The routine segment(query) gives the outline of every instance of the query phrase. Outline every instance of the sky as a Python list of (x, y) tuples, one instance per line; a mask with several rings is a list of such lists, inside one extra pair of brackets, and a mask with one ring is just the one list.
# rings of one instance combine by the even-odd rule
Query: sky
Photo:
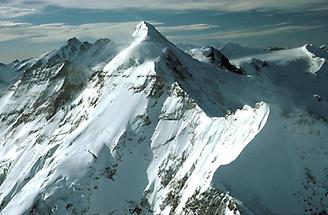
[(83, 41), (94, 41), (100, 38), (108, 38), (118, 43), (128, 44), (131, 40), (131, 35), (136, 24), (142, 20), (150, 22), (164, 35), (174, 43), (185, 43), (197, 45), (217, 45), (232, 42), (251, 47), (266, 47), (271, 46), (294, 47), (310, 43), (317, 45), (328, 43), (328, 0), (182, 0), (163, 0), (159, 1), (149, 0), (34, 0), (0, 0), (0, 62), (8, 63), (16, 59), (24, 59), (37, 56), (44, 52), (62, 46), (70, 37), (76, 37)]

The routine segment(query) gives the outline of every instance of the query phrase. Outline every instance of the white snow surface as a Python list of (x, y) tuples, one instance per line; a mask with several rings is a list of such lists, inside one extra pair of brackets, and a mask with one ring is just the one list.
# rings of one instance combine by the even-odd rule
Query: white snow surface
[[(250, 83), (244, 86), (244, 81), (239, 80), (235, 82), (236, 88), (245, 91), (243, 99), (248, 102), (249, 96), (266, 102), (270, 107), (270, 115), (264, 128), (246, 147), (236, 160), (229, 164), (219, 168), (213, 180), (214, 186), (229, 191), (231, 195), (239, 199), (256, 214), (327, 214), (328, 203), (328, 174), (327, 170), (328, 138), (327, 120), (328, 102), (327, 104), (328, 92), (327, 88), (328, 78), (327, 60), (328, 56), (326, 52), (311, 45), (306, 45), (298, 48), (275, 51), (232, 59), (232, 63), (245, 70)], [(202, 62), (202, 56), (193, 56)]]
[[(81, 53), (82, 43), (72, 38), (65, 47), (28, 61), (31, 65), (5, 90), (0, 99), (0, 214), (197, 214), (304, 214), (326, 209), (328, 172), (326, 165), (328, 150), (327, 108), (328, 104), (326, 54), (309, 46), (240, 58), (233, 61), (236, 65), (246, 68), (247, 75), (238, 75), (199, 61), (177, 48), (148, 23), (142, 22), (135, 27), (134, 41), (115, 56), (113, 51), (101, 51), (99, 56), (95, 51)], [(266, 66), (255, 68), (253, 59), (268, 62)]]

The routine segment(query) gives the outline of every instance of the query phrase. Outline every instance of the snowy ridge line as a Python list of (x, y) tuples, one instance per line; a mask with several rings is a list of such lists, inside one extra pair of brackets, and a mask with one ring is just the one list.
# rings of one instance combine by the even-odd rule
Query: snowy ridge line
[[(327, 119), (326, 63), (321, 64), (321, 59), (326, 59), (325, 53), (310, 47), (269, 52), (259, 55), (258, 50), (245, 50), (240, 54), (253, 53), (245, 57), (230, 61), (223, 58), (219, 50), (210, 49), (196, 50), (192, 56), (182, 51), (164, 37), (150, 23), (142, 22), (136, 26), (133, 42), (120, 52), (107, 40), (92, 44), (81, 42), (73, 38), (64, 46), (39, 58), (22, 63), (22, 71), (0, 98), (0, 214), (183, 214), (310, 214), (310, 211), (323, 212), (326, 207), (327, 170), (324, 164), (328, 150), (326, 142), (328, 136)], [(241, 67), (247, 75), (241, 75), (228, 69)], [(230, 46), (231, 55), (232, 48), (238, 52), (238, 46)], [(310, 73), (316, 70), (316, 76)]]
[(291, 62), (298, 59), (306, 60), (309, 65), (308, 72), (312, 74), (315, 74), (319, 72), (325, 63), (327, 58), (328, 58), (328, 54), (323, 52), (324, 51), (307, 44), (303, 46), (298, 48), (282, 50), (261, 54), (258, 54), (245, 57), (233, 59), (232, 62), (234, 64), (240, 66), (243, 62), (250, 61), (253, 59), (259, 59), (263, 61), (270, 62), (280, 65), (287, 66)]

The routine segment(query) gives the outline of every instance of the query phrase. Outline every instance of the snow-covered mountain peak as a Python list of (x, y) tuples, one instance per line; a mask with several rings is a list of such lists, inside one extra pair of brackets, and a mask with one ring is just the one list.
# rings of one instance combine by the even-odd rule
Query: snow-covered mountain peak
[(64, 45), (57, 49), (55, 49), (42, 55), (35, 59), (31, 59), (28, 63), (32, 69), (39, 68), (46, 66), (48, 67), (63, 63), (65, 61), (75, 62), (76, 63), (84, 66), (92, 70), (101, 70), (114, 56), (118, 51), (118, 46), (112, 42), (108, 39), (98, 39), (95, 43), (83, 42), (74, 37), (67, 41)]
[(50, 57), (57, 55), (59, 55), (65, 60), (72, 60), (72, 61), (76, 58), (78, 58), (78, 56), (87, 52), (93, 47), (93, 44), (92, 44), (88, 42), (82, 42), (78, 39), (75, 37), (73, 37), (66, 41), (66, 43), (58, 49), (51, 52)]
[(163, 47), (168, 47), (175, 46), (165, 38), (154, 26), (147, 22), (143, 21), (142, 21), (136, 25), (134, 33), (132, 35), (134, 39), (134, 43), (138, 43), (144, 41), (155, 43), (158, 44), (156, 45), (162, 44)]
[[(320, 195), (326, 192), (325, 168), (327, 149), (324, 141), (327, 136), (326, 81), (305, 72), (310, 58), (301, 48), (253, 55), (237, 60), (248, 69), (263, 63), (263, 67), (253, 75), (237, 75), (222, 69), (224, 62), (222, 53), (214, 48), (201, 49), (200, 53), (211, 65), (198, 61), (176, 47), (147, 22), (141, 22), (137, 26), (133, 35), (135, 39), (127, 48), (118, 53), (110, 40), (102, 39), (93, 43), (81, 42), (73, 38), (60, 48), (28, 61), (23, 73), (0, 97), (0, 214), (182, 214), (238, 214), (245, 211), (251, 213), (246, 207), (259, 214), (302, 214), (304, 202), (309, 201), (314, 207), (325, 207), (326, 197)], [(229, 169), (246, 154), (255, 164), (239, 168), (227, 181), (222, 168)], [(315, 191), (322, 200), (322, 206), (314, 199), (307, 198), (308, 193)], [(238, 53), (242, 48), (238, 47), (230, 53)], [(254, 50), (245, 49), (245, 54)], [(278, 161), (285, 159), (284, 164)]]
[(141, 37), (142, 38), (146, 37), (148, 33), (148, 28), (146, 22), (142, 21), (141, 22), (137, 24), (134, 31), (132, 35), (135, 39), (136, 37), (136, 39)]
[(183, 51), (179, 50), (176, 46), (169, 41), (149, 23), (143, 21), (136, 25), (135, 30), (132, 36), (134, 39), (132, 43), (125, 49), (121, 52), (110, 62), (105, 66), (104, 71), (113, 71), (120, 67), (125, 68), (133, 66), (138, 66), (146, 62), (153, 62), (162, 56), (165, 50), (169, 49), (174, 52), (179, 52), (186, 55)]
[(150, 23), (143, 21), (142, 21), (136, 25), (134, 33), (131, 35), (137, 40), (143, 40), (147, 38), (148, 37), (152, 37), (152, 36), (160, 34)]

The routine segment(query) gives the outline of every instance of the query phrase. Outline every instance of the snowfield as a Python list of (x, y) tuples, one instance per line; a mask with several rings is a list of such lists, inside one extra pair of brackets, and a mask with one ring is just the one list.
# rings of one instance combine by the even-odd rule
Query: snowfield
[(93, 44), (72, 38), (63, 46), (34, 59), (0, 66), (0, 214), (198, 214), (324, 214), (328, 207), (328, 129), (327, 51), (308, 45), (300, 48), (260, 53), (259, 49), (251, 51), (235, 45), (227, 47), (229, 60), (225, 55), (224, 49), (197, 48), (184, 52), (171, 43), (146, 21), (137, 25), (133, 36), (135, 40), (122, 51), (109, 40), (99, 40)]

